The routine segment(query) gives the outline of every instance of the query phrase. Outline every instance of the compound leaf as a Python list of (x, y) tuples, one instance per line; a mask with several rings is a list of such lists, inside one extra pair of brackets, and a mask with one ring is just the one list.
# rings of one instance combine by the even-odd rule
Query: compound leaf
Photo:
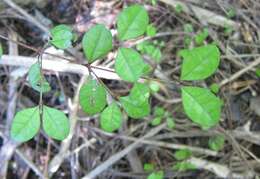
[(117, 55), (115, 65), (115, 70), (118, 75), (124, 80), (126, 81), (133, 82), (137, 81), (143, 74), (143, 71), (145, 67), (145, 64), (140, 54), (134, 50), (129, 48), (120, 48)]
[(65, 49), (69, 47), (71, 47), (72, 43), (71, 41), (73, 40), (73, 35), (72, 30), (69, 26), (65, 25), (59, 25), (50, 30), (52, 38), (51, 41), (51, 42), (54, 46), (60, 49)]
[(106, 29), (107, 28), (103, 25), (99, 24), (93, 27), (87, 32), (84, 35), (82, 43), (84, 53), (89, 63), (91, 63), (99, 58), (101, 58), (107, 54), (112, 48), (112, 35), (110, 31)]
[[(28, 76), (29, 82), (32, 88), (37, 91), (40, 92), (42, 91), (43, 93), (47, 92), (51, 90), (51, 88), (49, 84), (41, 73), (40, 66), (38, 62), (37, 62), (31, 66), (29, 70)], [(41, 81), (42, 79), (42, 83), (41, 85)]]
[(90, 115), (93, 115), (97, 113), (101, 112), (106, 105), (107, 104), (106, 97), (106, 89), (95, 80), (91, 79), (81, 88), (79, 97), (80, 99), (80, 104), (84, 112), (85, 112)]
[(122, 115), (120, 109), (116, 103), (112, 103), (112, 104), (105, 108), (103, 112), (101, 114), (101, 122), (100, 120), (101, 128), (104, 130), (108, 132), (113, 132), (121, 127), (122, 121)]
[(61, 111), (47, 106), (43, 106), (43, 128), (47, 135), (53, 138), (58, 140), (62, 140), (65, 139), (68, 135), (70, 130), (70, 126), (69, 121), (65, 114)]
[(139, 5), (133, 5), (124, 9), (119, 15), (117, 19), (117, 21), (118, 35), (120, 40), (125, 40), (132, 39), (138, 37), (142, 35), (146, 32), (147, 27), (149, 23), (149, 19), (148, 14), (144, 7)]
[(179, 54), (181, 56), (184, 58), (181, 71), (181, 80), (200, 80), (204, 79), (208, 77), (214, 73), (218, 67), (220, 60), (220, 53), (218, 47), (215, 45), (208, 45), (206, 46), (205, 46), (194, 48), (190, 50), (186, 49), (187, 50), (181, 50)]
[(20, 142), (24, 142), (29, 140), (33, 138), (37, 133), (39, 131), (40, 125), (40, 120), (39, 107), (37, 106), (38, 107), (28, 108), (17, 112), (13, 120), (11, 128), (11, 137), (15, 140)]
[(187, 114), (190, 119), (204, 129), (209, 129), (209, 128), (214, 126), (219, 122), (221, 111), (221, 100), (217, 97), (211, 92), (207, 89), (205, 89), (197, 87), (183, 87), (181, 91), (182, 91), (182, 100), (185, 113)]

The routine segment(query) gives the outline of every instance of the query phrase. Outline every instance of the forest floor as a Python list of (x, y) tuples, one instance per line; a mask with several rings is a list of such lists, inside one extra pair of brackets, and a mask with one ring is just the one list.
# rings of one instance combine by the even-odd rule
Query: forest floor
[[(196, 178), (200, 179), (229, 178), (257, 179), (260, 175), (260, 0), (254, 0), (70, 0), (0, 0), (0, 40), (3, 50), (3, 55), (0, 61), (0, 178), (15, 179), (37, 178), (74, 179), (80, 178), (121, 179), (130, 178), (130, 179), (147, 178), (150, 174), (150, 179), (160, 179), (159, 170), (163, 172), (165, 178)], [(150, 21), (158, 31), (153, 37), (141, 37), (136, 40), (129, 41), (127, 45), (136, 48), (140, 48), (140, 44), (152, 45), (152, 49), (142, 56), (152, 66), (153, 71), (147, 80), (160, 90), (152, 94), (150, 99), (151, 109), (151, 114), (142, 119), (136, 120), (131, 119), (125, 120), (120, 130), (113, 133), (104, 132), (99, 126), (99, 114), (92, 116), (87, 115), (83, 112), (78, 104), (79, 87), (83, 84), (87, 74), (86, 61), (82, 60), (83, 54), (81, 40), (85, 32), (95, 24), (104, 24), (116, 37), (116, 19), (118, 14), (123, 8), (135, 3), (142, 4), (149, 13)], [(40, 98), (40, 93), (32, 89), (27, 79), (28, 68), (36, 61), (39, 53), (43, 53), (44, 73), (46, 80), (50, 83), (51, 91), (43, 95), (43, 103), (61, 110), (69, 117), (71, 125), (70, 136), (62, 142), (51, 139), (42, 131), (30, 141), (21, 144), (14, 141), (10, 136), (11, 123), (17, 111), (27, 107), (37, 106)], [(221, 98), (223, 104), (221, 114), (221, 119), (218, 125), (207, 130), (203, 130), (191, 121), (184, 112), (180, 89), (183, 84), (200, 86), (211, 89), (213, 83), (220, 88), (216, 95)], [(215, 74), (206, 80), (191, 82), (179, 82), (182, 60), (178, 55), (179, 51), (186, 48), (191, 48), (212, 43), (217, 43), (221, 53), (221, 59), (219, 67)], [(122, 96), (128, 94), (132, 84), (123, 81), (113, 72), (116, 50), (121, 43), (116, 42), (113, 50), (104, 60), (93, 62), (98, 76), (114, 94)], [(48, 33), (51, 28), (60, 24), (66, 24), (72, 27), (79, 39), (73, 43), (73, 48), (64, 51), (49, 47), (45, 48), (48, 41)], [(169, 128), (168, 121), (164, 118), (157, 124), (151, 123), (159, 109), (171, 116), (175, 123), (174, 128)], [(208, 144), (217, 136), (222, 136), (224, 140), (223, 146), (218, 143), (219, 150), (215, 150)], [(175, 154), (181, 151), (185, 160), (179, 161)], [(155, 48), (158, 54), (153, 57)], [(46, 52), (55, 55), (50, 57)]]

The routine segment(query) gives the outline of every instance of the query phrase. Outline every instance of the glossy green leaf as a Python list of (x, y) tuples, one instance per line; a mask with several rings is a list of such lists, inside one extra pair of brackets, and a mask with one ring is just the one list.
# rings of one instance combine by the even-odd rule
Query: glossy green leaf
[(118, 35), (120, 40), (125, 40), (132, 39), (138, 37), (142, 35), (146, 32), (147, 27), (149, 23), (149, 19), (148, 14), (144, 7), (140, 5), (133, 5), (123, 9), (123, 10), (119, 15), (117, 19), (117, 21)]
[(65, 25), (59, 25), (50, 30), (51, 34), (51, 38), (52, 36), (51, 42), (54, 46), (60, 49), (65, 49), (71, 47), (72, 43), (71, 41), (72, 41), (74, 37), (72, 31), (72, 30), (69, 26)]
[(108, 132), (113, 132), (121, 127), (122, 121), (122, 116), (121, 111), (117, 104), (116, 103), (112, 103), (112, 104), (105, 108), (103, 112), (101, 114), (101, 119), (100, 124), (102, 129)]
[(154, 172), (149, 175), (147, 179), (163, 179), (164, 177), (164, 172), (162, 171), (157, 171), (159, 172)]
[(85, 112), (90, 115), (92, 115), (100, 112), (103, 110), (107, 103), (106, 98), (106, 91), (104, 87), (95, 80), (89, 79), (87, 83), (81, 88), (80, 93), (80, 97), (79, 95), (80, 100), (80, 104), (84, 112)]
[(215, 45), (209, 45), (205, 46), (194, 48), (190, 50), (181, 50), (179, 54), (184, 58), (181, 71), (181, 80), (200, 80), (204, 79), (208, 77), (214, 73), (218, 67), (220, 60), (220, 53), (218, 47)]
[(174, 155), (175, 159), (179, 160), (183, 160), (187, 159), (191, 157), (192, 153), (190, 150), (186, 149), (182, 149), (177, 151), (174, 153)]
[(215, 150), (213, 151), (218, 151), (222, 149), (224, 147), (225, 141), (225, 136), (221, 134), (220, 135), (214, 136), (210, 138), (208, 144), (210, 149)]
[(173, 166), (173, 170), (176, 171), (181, 171), (194, 170), (198, 168), (193, 164), (189, 162), (183, 161), (182, 162), (178, 162)]
[(83, 50), (85, 55), (89, 63), (91, 63), (99, 58), (101, 58), (105, 56), (112, 48), (112, 35), (110, 31), (106, 29), (107, 28), (103, 25), (99, 25), (101, 24), (97, 25), (96, 25), (89, 30), (89, 31), (84, 34), (83, 41), (82, 40)]
[(70, 126), (69, 121), (65, 114), (61, 111), (47, 106), (43, 106), (43, 128), (47, 135), (53, 138), (58, 140), (62, 140), (65, 139), (68, 135), (70, 130)]
[(135, 100), (128, 96), (124, 96), (126, 97), (120, 97), (120, 101), (124, 109), (129, 116), (135, 119), (143, 118), (144, 117), (148, 115), (149, 115), (150, 111), (150, 105), (147, 99), (146, 101), (140, 103), (138, 100)]
[(11, 128), (11, 137), (15, 140), (19, 142), (25, 142), (31, 139), (36, 135), (39, 130), (40, 126), (40, 120), (39, 107), (37, 106), (38, 107), (28, 108), (17, 112), (13, 120)]
[(219, 121), (221, 113), (221, 100), (217, 97), (211, 92), (207, 89), (196, 87), (183, 87), (181, 91), (182, 91), (182, 99), (183, 105), (185, 112), (192, 121), (196, 123), (201, 127), (204, 129), (208, 129), (211, 127), (215, 126)]
[(137, 81), (143, 74), (143, 71), (145, 67), (145, 64), (140, 54), (134, 50), (129, 48), (120, 48), (117, 55), (115, 63), (115, 70), (116, 72), (120, 77), (121, 78), (126, 81), (133, 82)]
[[(40, 70), (40, 66), (38, 62), (37, 62), (31, 66), (28, 73), (28, 79), (30, 84), (33, 89), (39, 92), (43, 91), (42, 92), (44, 93), (47, 92), (51, 90), (51, 88), (49, 84), (44, 77), (44, 75), (43, 77)], [(42, 84), (41, 82), (42, 79)]]

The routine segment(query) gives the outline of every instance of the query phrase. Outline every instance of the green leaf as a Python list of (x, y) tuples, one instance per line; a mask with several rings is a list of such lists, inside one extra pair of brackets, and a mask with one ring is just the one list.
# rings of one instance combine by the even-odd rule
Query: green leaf
[(71, 47), (72, 43), (73, 35), (72, 30), (69, 26), (65, 25), (59, 25), (50, 30), (52, 38), (51, 41), (51, 42), (54, 46), (60, 49), (65, 49)]
[(142, 58), (139, 53), (132, 49), (128, 48), (120, 48), (117, 55), (115, 63), (115, 70), (118, 75), (124, 80), (126, 81), (133, 82), (137, 81), (143, 74), (143, 71), (145, 67), (145, 64)]
[(102, 111), (106, 105), (107, 104), (106, 97), (106, 91), (102, 84), (101, 86), (96, 80), (89, 79), (87, 83), (81, 88), (80, 93), (80, 97), (79, 95), (80, 100), (80, 104), (84, 112), (85, 112), (90, 115), (93, 115)]
[(156, 47), (153, 45), (146, 45), (144, 48), (145, 53), (148, 55), (158, 63), (161, 61), (162, 53), (161, 55), (161, 50), (157, 47)]
[(163, 117), (165, 113), (165, 110), (161, 107), (156, 106), (154, 110), (154, 115), (158, 117)]
[(176, 13), (178, 14), (182, 12), (183, 10), (183, 8), (181, 4), (177, 4), (175, 8)]
[(214, 94), (215, 92), (215, 94), (219, 92), (220, 86), (216, 83), (212, 83), (214, 84), (210, 85), (210, 89)]
[[(51, 88), (49, 84), (41, 73), (40, 66), (38, 62), (37, 62), (31, 66), (28, 73), (28, 79), (30, 84), (33, 89), (39, 92), (41, 92), (42, 91), (43, 93), (48, 92), (52, 89)], [(41, 85), (41, 81), (42, 79), (42, 83)]]
[(181, 50), (179, 54), (184, 58), (181, 71), (181, 80), (200, 80), (204, 79), (208, 77), (214, 73), (218, 67), (220, 60), (220, 53), (218, 47), (215, 45), (209, 45), (205, 46), (194, 48), (190, 50)]
[(201, 127), (204, 129), (208, 129), (216, 125), (219, 121), (221, 113), (221, 100), (212, 93), (207, 89), (205, 89), (197, 87), (184, 87), (181, 89), (182, 93), (182, 99), (183, 105), (185, 112), (192, 121), (196, 123)]
[(38, 107), (28, 108), (17, 112), (13, 120), (11, 128), (11, 136), (15, 141), (24, 142), (25, 142), (31, 139), (36, 135), (40, 128), (40, 120), (39, 107), (37, 106)]
[(167, 124), (167, 127), (171, 129), (173, 129), (175, 127), (175, 123), (174, 118), (170, 117), (169, 116), (166, 120)]
[(225, 142), (225, 136), (221, 134), (210, 138), (208, 144), (210, 149), (215, 150), (213, 151), (217, 151), (221, 150), (224, 146)]
[(140, 53), (144, 54), (142, 53), (145, 53), (145, 47), (151, 43), (146, 42), (148, 41), (144, 41), (140, 43), (139, 42), (136, 46), (136, 48)]
[(125, 97), (120, 97), (120, 101), (124, 109), (129, 116), (135, 119), (137, 119), (145, 117), (145, 116), (149, 115), (150, 111), (150, 106), (148, 100), (145, 101), (140, 103), (140, 101), (132, 99), (131, 97), (127, 96)]
[(101, 128), (104, 130), (108, 132), (113, 132), (121, 127), (122, 121), (122, 115), (120, 109), (116, 103), (112, 103), (112, 104), (105, 108), (103, 112), (101, 114), (101, 122), (100, 120)]
[(257, 68), (255, 72), (256, 76), (260, 78), (260, 68)]
[(133, 5), (123, 9), (123, 10), (119, 15), (117, 19), (117, 21), (118, 35), (120, 40), (125, 40), (132, 39), (138, 37), (142, 35), (146, 32), (147, 27), (149, 23), (149, 19), (148, 14), (144, 7), (139, 5)]
[(164, 172), (162, 171), (157, 171), (159, 172), (154, 172), (149, 175), (147, 179), (163, 179), (164, 177)]
[(0, 61), (2, 56), (3, 54), (3, 50), (1, 42), (0, 45)]
[(183, 160), (187, 159), (191, 157), (192, 153), (190, 150), (186, 149), (182, 149), (177, 151), (174, 153), (174, 155), (175, 159), (179, 160)]
[(53, 138), (58, 140), (62, 140), (66, 138), (68, 135), (70, 130), (70, 126), (69, 121), (65, 114), (61, 111), (47, 106), (43, 106), (43, 128), (47, 135)]
[(183, 161), (182, 162), (178, 162), (173, 166), (173, 170), (177, 171), (181, 171), (194, 170), (198, 168), (193, 164), (189, 162)]
[(204, 40), (206, 40), (207, 36), (208, 38), (209, 33), (208, 32), (208, 28), (204, 28), (203, 31), (198, 33), (195, 37), (195, 41), (197, 45), (199, 45), (203, 44)]
[(146, 32), (147, 36), (148, 36), (152, 37), (156, 35), (157, 31), (156, 27), (151, 24), (150, 23), (147, 27)]
[(155, 169), (154, 164), (150, 163), (145, 163), (143, 169), (144, 167), (144, 171), (149, 172), (154, 170)]
[(135, 100), (141, 103), (142, 103), (148, 100), (148, 99), (150, 95), (150, 90), (147, 84), (136, 82), (131, 90), (129, 95), (131, 99)]
[(105, 56), (112, 48), (112, 35), (110, 31), (106, 29), (107, 28), (103, 25), (99, 25), (101, 24), (97, 25), (96, 25), (89, 30), (89, 31), (84, 34), (83, 41), (82, 40), (83, 50), (85, 55), (89, 63), (91, 63), (99, 58), (101, 58)]
[(149, 92), (149, 88), (146, 84), (140, 83), (135, 83), (133, 88), (131, 90), (129, 96), (121, 97), (120, 96), (120, 101), (124, 109), (130, 117), (134, 118), (135, 119), (141, 118), (147, 116), (150, 112), (149, 96), (150, 96)]
[(162, 118), (160, 117), (156, 117), (151, 121), (151, 125), (154, 126), (159, 126), (157, 125), (161, 124)]

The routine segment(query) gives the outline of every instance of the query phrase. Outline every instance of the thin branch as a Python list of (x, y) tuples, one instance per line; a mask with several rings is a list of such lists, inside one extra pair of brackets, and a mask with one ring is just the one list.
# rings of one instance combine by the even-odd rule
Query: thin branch
[(194, 13), (195, 15), (200, 21), (219, 26), (223, 27), (230, 26), (236, 28), (237, 28), (241, 25), (240, 24), (220, 15), (213, 13), (213, 12), (202, 8), (191, 4), (188, 4), (182, 1), (174, 0), (159, 0), (164, 3), (170, 5), (175, 8), (176, 6), (181, 5), (183, 9), (184, 12), (188, 14)]
[(249, 71), (256, 66), (260, 64), (260, 58), (257, 59), (244, 68), (234, 74), (230, 77), (221, 81), (219, 85), (222, 86), (226, 85), (228, 83), (233, 81), (238, 78), (245, 73)]
[(224, 165), (222, 165), (205, 160), (197, 158), (191, 157), (193, 158), (188, 159), (188, 163), (189, 162), (196, 166), (196, 168), (201, 169), (203, 169), (211, 172), (218, 176), (218, 177), (223, 178), (234, 178), (238, 179), (251, 178), (253, 177), (253, 173), (249, 171), (244, 175), (236, 173), (233, 173), (231, 169)]
[(69, 117), (70, 119), (70, 132), (68, 136), (65, 140), (62, 141), (61, 146), (61, 147), (58, 154), (55, 156), (54, 156), (49, 165), (49, 176), (51, 176), (58, 170), (65, 158), (69, 150), (70, 145), (71, 143), (77, 123), (78, 118), (77, 115), (78, 110), (79, 106), (79, 95), (81, 87), (83, 86), (87, 78), (87, 75), (83, 75), (79, 83), (75, 94), (73, 100), (73, 102), (70, 107), (70, 113)]
[[(43, 69), (58, 72), (65, 72), (78, 74), (83, 75), (88, 75), (89, 73), (88, 69), (86, 66), (79, 64), (72, 63), (66, 60), (61, 60), (57, 58), (51, 58), (51, 59), (43, 57)], [(19, 56), (15, 56), (3, 55), (1, 60), (0, 61), (0, 65), (18, 66), (22, 66), (28, 68), (33, 64), (37, 62), (37, 58), (31, 57)], [(99, 68), (101, 67), (91, 66), (92, 69), (99, 78), (114, 80), (120, 80), (120, 77), (112, 70), (105, 67)], [(108, 70), (103, 70), (103, 69), (107, 69)]]
[(32, 23), (44, 32), (46, 33), (50, 33), (49, 32), (48, 28), (43, 25), (36, 19), (25, 11), (11, 0), (3, 0), (6, 4), (17, 11), (21, 14)]
[(166, 125), (165, 123), (157, 127), (150, 130), (147, 134), (131, 144), (127, 147), (119, 152), (115, 154), (98, 166), (93, 170), (81, 179), (92, 179), (99, 175), (100, 174), (114, 164), (119, 160), (129, 153), (131, 151), (136, 148), (137, 148), (141, 141), (145, 139), (153, 136), (162, 130)]

